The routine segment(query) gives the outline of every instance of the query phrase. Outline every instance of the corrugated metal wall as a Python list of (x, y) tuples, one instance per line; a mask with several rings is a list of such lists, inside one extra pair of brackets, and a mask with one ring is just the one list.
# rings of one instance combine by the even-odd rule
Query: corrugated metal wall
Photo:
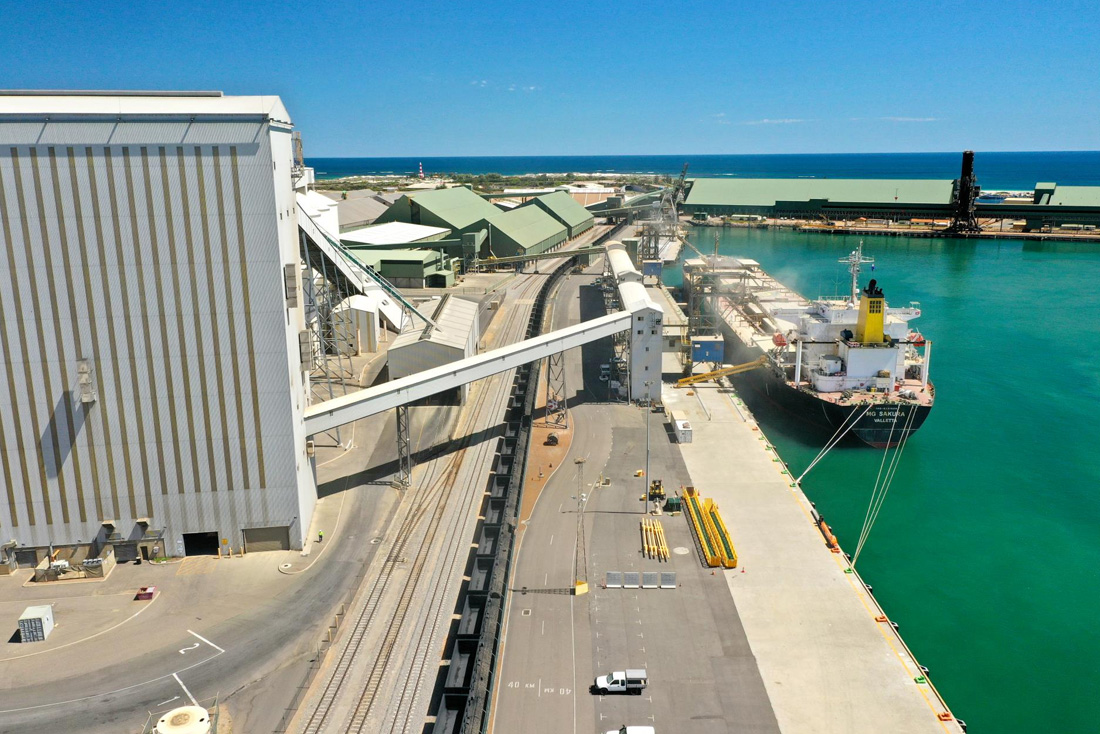
[[(286, 316), (274, 185), (290, 187), (289, 161), (273, 166), (266, 124), (255, 122), (0, 123), (0, 459), (4, 489), (0, 491), (0, 536), (31, 545), (92, 540), (108, 518), (126, 538), (139, 518), (149, 518), (149, 528), (167, 528), (171, 545), (180, 533), (217, 530), (237, 546), (243, 526), (289, 525), (299, 514), (292, 401), (288, 395)], [(92, 364), (97, 401), (81, 404), (77, 372), (79, 359)]]

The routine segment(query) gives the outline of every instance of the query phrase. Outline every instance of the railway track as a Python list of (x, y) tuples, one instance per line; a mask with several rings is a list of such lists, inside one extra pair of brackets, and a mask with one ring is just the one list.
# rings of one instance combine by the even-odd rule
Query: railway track
[[(463, 466), (475, 473), (495, 452), (495, 441), (479, 441), (466, 462), (475, 433), (499, 422), (508, 402), (511, 371), (474, 385), (472, 401), (460, 412), (457, 449), (420, 467), (421, 476), (375, 577), (316, 702), (299, 731), (308, 734), (337, 730), (358, 733), (370, 731), (407, 732), (421, 728), (424, 712), (412, 710), (423, 687), (429, 655), (434, 651), (439, 622), (452, 602), (451, 585), (457, 565), (464, 562), (469, 550), (459, 535), (470, 520), (470, 506), (484, 489), (477, 476), (460, 483)], [(519, 276), (506, 293), (514, 306), (506, 311), (493, 347), (523, 339), (533, 300), (545, 276), (535, 274)], [(418, 608), (416, 628), (401, 671), (404, 678), (389, 697), (382, 684), (396, 671), (391, 665), (417, 596), (427, 597), (427, 603)], [(367, 676), (347, 717), (339, 716), (350, 685), (366, 656), (373, 655)], [(378, 701), (390, 701), (384, 726), (376, 725)], [(435, 569), (426, 589), (422, 585), (426, 569)], [(435, 554), (442, 554), (442, 563), (430, 563)], [(406, 555), (415, 546), (411, 566)], [(440, 532), (449, 542), (439, 545)]]

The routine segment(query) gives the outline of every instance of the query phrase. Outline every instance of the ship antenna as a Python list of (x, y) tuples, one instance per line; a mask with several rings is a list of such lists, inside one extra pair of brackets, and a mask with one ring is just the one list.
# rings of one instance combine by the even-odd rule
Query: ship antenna
[(864, 256), (862, 251), (863, 243), (861, 239), (856, 250), (850, 253), (848, 257), (839, 259), (838, 262), (847, 264), (851, 277), (850, 306), (856, 306), (859, 284), (858, 278), (861, 271), (861, 264), (874, 263), (874, 257)]

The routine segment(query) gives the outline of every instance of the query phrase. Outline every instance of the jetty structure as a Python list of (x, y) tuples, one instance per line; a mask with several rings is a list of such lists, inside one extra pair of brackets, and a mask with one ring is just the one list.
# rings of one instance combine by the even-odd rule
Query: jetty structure
[(959, 177), (953, 180), (808, 178), (767, 179), (741, 178), (698, 178), (686, 180), (687, 195), (680, 210), (690, 217), (726, 216), (797, 220), (833, 226), (837, 223), (858, 221), (942, 223), (940, 234), (947, 236), (976, 236), (982, 234), (981, 224), (1019, 220), (1021, 232), (1046, 232), (1067, 227), (1076, 233), (1095, 231), (1100, 225), (1100, 187), (1064, 185), (1050, 182), (1037, 182), (1029, 199), (1003, 196), (983, 197), (975, 174), (973, 151), (964, 151)]

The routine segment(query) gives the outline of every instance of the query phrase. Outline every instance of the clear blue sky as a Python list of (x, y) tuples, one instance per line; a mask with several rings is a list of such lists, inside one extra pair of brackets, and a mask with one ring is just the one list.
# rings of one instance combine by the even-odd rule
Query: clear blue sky
[(227, 2), (215, 3), (6, 3), (0, 14), (3, 86), (18, 88), (220, 89), (229, 94), (280, 94), (304, 137), (307, 156), (557, 155), (852, 152), (1100, 149), (1100, 12), (1094, 2), (817, 2), (793, 3), (521, 2)]

